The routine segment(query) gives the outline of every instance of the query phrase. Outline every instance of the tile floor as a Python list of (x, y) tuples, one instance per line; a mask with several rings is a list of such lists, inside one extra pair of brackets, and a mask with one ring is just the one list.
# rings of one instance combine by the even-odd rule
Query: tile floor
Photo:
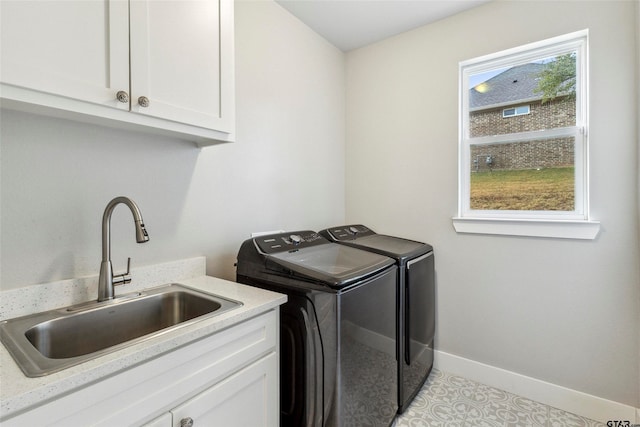
[(394, 427), (492, 427), (496, 426), (505, 427), (605, 427), (605, 424), (554, 408), (525, 398), (454, 375), (434, 369), (422, 389), (402, 415), (396, 418)]

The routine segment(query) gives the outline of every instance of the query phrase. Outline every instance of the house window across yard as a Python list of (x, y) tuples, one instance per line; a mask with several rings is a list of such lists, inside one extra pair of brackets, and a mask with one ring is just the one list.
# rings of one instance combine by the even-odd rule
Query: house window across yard
[(521, 106), (511, 108), (508, 108), (503, 110), (503, 118), (513, 117), (523, 115), (529, 114), (530, 112), (530, 106), (528, 105), (525, 105)]
[(458, 232), (525, 235), (549, 237), (595, 238), (600, 224), (590, 220), (588, 206), (588, 32), (585, 30), (460, 63), (459, 215), (453, 221)]

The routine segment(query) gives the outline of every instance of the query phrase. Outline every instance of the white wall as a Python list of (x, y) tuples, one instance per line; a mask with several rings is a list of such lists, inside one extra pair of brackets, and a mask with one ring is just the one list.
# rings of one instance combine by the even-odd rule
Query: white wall
[[(636, 407), (640, 406), (638, 317), (640, 310), (637, 133), (635, 1), (551, 2), (523, 1), (492, 3), (347, 54), (347, 119), (346, 196), (347, 222), (363, 222), (379, 232), (410, 237), (432, 243), (436, 251), (438, 309), (436, 349)], [(450, 221), (457, 211), (458, 69), (459, 61), (586, 28), (590, 29), (591, 81), (591, 212), (602, 224), (601, 233), (595, 241), (586, 241), (456, 234)]]
[(129, 211), (118, 206), (112, 218), (112, 253), (116, 272), (125, 268), (126, 257), (131, 255), (133, 265), (143, 265), (198, 255), (207, 255), (207, 273), (232, 280), (235, 276), (234, 261), (240, 244), (252, 231), (307, 228), (316, 229), (344, 221), (344, 55), (273, 2), (236, 2), (237, 143), (198, 149), (191, 144), (171, 139), (3, 110), (1, 136), (1, 265), (0, 288), (4, 290), (66, 278), (97, 274), (101, 257), (101, 217), (108, 200), (119, 195), (131, 196), (140, 206), (151, 240), (143, 245), (136, 245)]
[[(640, 0), (636, 0), (636, 56), (637, 60), (636, 65), (636, 79), (637, 115), (636, 125), (637, 149), (638, 153), (637, 174), (638, 184), (637, 188), (638, 200), (638, 220), (640, 224)], [(638, 354), (640, 354), (640, 327), (637, 328), (639, 348)], [(637, 409), (636, 417), (636, 421), (640, 423), (640, 409)], [(638, 389), (638, 393), (640, 396), (640, 376), (639, 376), (637, 385)], [(637, 324), (640, 325), (640, 310), (638, 310), (638, 320)], [(638, 232), (638, 241), (640, 241), (640, 226)], [(639, 371), (640, 373), (640, 357), (638, 357)], [(640, 270), (640, 262), (638, 262), (638, 267)], [(640, 300), (640, 295), (638, 297)]]

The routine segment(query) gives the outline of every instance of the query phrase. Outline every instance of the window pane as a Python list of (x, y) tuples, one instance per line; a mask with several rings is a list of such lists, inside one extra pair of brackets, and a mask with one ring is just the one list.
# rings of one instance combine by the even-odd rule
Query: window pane
[(460, 62), (460, 157), (459, 215), (463, 218), (481, 218), (531, 220), (545, 219), (582, 220), (588, 218), (588, 182), (585, 178), (588, 140), (587, 105), (587, 30), (573, 33)]
[(470, 208), (474, 210), (525, 210), (548, 211), (575, 211), (574, 137), (498, 144), (485, 144), (471, 145), (470, 176)]
[[(521, 65), (470, 75), (469, 81), (469, 138), (505, 134), (572, 126), (576, 125), (576, 52), (554, 57), (549, 57)], [(511, 114), (505, 114), (507, 109), (515, 111)]]

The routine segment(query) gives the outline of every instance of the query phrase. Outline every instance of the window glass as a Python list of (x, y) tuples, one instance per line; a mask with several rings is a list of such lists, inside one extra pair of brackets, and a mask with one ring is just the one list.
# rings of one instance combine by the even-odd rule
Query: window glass
[(511, 117), (528, 114), (530, 113), (530, 109), (529, 105), (524, 105), (526, 106), (521, 106), (514, 108), (504, 109), (503, 112), (503, 118)]
[[(535, 61), (487, 72), (476, 73), (469, 76), (468, 110), (469, 132), (471, 137), (480, 136), (505, 134), (570, 126), (575, 126), (576, 120), (575, 85), (576, 77), (575, 51), (562, 55), (542, 58)], [(529, 115), (516, 120), (502, 121), (503, 117)], [(524, 106), (521, 104), (532, 100), (537, 102)]]
[(574, 211), (575, 198), (574, 137), (566, 137), (544, 140), (534, 140), (522, 142), (480, 145), (471, 145), (470, 184), (470, 210), (563, 211)]
[(554, 39), (461, 63), (461, 80), (460, 203), (460, 217), (534, 218), (586, 219), (588, 214), (587, 198), (586, 111), (586, 31)]

